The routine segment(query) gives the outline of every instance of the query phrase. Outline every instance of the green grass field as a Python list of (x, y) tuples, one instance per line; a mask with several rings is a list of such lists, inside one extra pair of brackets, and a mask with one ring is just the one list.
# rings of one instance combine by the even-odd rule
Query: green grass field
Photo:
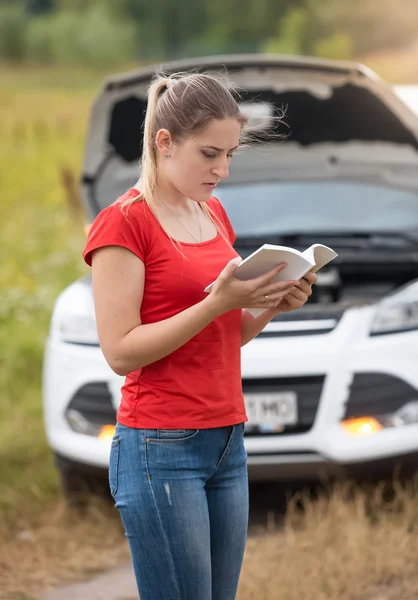
[(2, 67), (0, 71), (0, 108), (2, 115), (0, 127), (0, 204), (1, 210), (0, 233), (2, 256), (0, 264), (0, 420), (3, 426), (0, 441), (0, 514), (10, 522), (11, 514), (33, 514), (58, 493), (58, 482), (44, 434), (41, 399), (41, 380), (44, 344), (54, 301), (59, 293), (86, 270), (80, 254), (84, 243), (83, 222), (75, 219), (69, 207), (62, 173), (78, 179), (82, 158), (85, 132), (91, 102), (100, 87), (103, 75), (73, 70), (16, 70)]

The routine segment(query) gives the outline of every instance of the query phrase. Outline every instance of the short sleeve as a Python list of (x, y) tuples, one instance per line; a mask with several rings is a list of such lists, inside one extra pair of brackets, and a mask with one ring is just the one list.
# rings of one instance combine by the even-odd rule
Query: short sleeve
[(236, 233), (228, 216), (221, 202), (216, 198), (213, 199), (216, 200), (216, 204), (218, 208), (217, 212), (224, 226), (229, 238), (232, 246), (237, 238)]
[(128, 249), (144, 262), (146, 255), (148, 244), (145, 218), (144, 211), (139, 209), (137, 205), (143, 203), (136, 203), (130, 206), (125, 213), (121, 207), (119, 202), (115, 202), (101, 211), (94, 221), (90, 229), (85, 247), (82, 253), (82, 255), (87, 265), (91, 266), (92, 262), (92, 255), (95, 249), (107, 246), (120, 246)]

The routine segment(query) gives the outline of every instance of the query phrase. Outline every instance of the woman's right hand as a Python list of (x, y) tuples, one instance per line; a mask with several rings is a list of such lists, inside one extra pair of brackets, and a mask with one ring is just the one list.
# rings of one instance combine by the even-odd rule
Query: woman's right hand
[(236, 257), (229, 262), (220, 274), (214, 284), (210, 293), (211, 299), (216, 303), (219, 314), (226, 312), (233, 309), (254, 308), (273, 308), (277, 307), (283, 297), (290, 293), (295, 287), (299, 286), (299, 281), (289, 280), (274, 282), (275, 277), (288, 265), (285, 263), (281, 263), (270, 271), (262, 275), (247, 281), (241, 281), (234, 276), (235, 271), (242, 259)]

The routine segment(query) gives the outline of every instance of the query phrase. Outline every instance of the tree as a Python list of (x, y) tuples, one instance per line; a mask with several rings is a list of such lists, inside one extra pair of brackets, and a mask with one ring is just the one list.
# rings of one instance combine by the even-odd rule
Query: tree
[(4, 59), (15, 61), (19, 61), (24, 59), (26, 51), (26, 34), (29, 20), (23, 5), (18, 4), (12, 6), (0, 5), (0, 57)]
[(48, 12), (52, 10), (53, 6), (53, 0), (26, 0), (26, 7), (29, 13), (36, 15), (40, 15)]
[(117, 19), (101, 4), (89, 7), (81, 13), (63, 10), (32, 20), (30, 24), (27, 36), (27, 55), (36, 60), (58, 63), (79, 63), (92, 66), (107, 66), (125, 63), (130, 60), (134, 52), (135, 31), (132, 23), (127, 20)]
[[(48, 61), (52, 55), (58, 60), (84, 61), (87, 54), (92, 61), (107, 63), (126, 59), (127, 53), (131, 51), (130, 59), (161, 61), (183, 56), (262, 51), (279, 53), (308, 54), (334, 58), (349, 58), (375, 50), (399, 47), (417, 40), (418, 34), (416, 0), (353, 0), (224, 0), (115, 0), (8, 0), (0, 0), (0, 56), (17, 59), (29, 53), (26, 46), (40, 58)], [(59, 41), (60, 35), (70, 40), (66, 51), (63, 47), (64, 42)], [(52, 17), (48, 24), (37, 19)], [(29, 35), (25, 38), (30, 14)], [(85, 23), (91, 23), (91, 30), (86, 30)], [(97, 23), (90, 19), (92, 14), (98, 19)]]

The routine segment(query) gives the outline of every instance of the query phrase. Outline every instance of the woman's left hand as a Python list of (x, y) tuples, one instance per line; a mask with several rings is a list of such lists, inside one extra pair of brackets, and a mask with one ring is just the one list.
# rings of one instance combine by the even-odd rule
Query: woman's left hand
[(282, 312), (287, 312), (301, 308), (307, 301), (312, 292), (312, 285), (316, 283), (318, 278), (316, 274), (312, 272), (308, 272), (300, 281), (300, 286), (296, 288), (282, 299), (275, 312), (279, 313)]

